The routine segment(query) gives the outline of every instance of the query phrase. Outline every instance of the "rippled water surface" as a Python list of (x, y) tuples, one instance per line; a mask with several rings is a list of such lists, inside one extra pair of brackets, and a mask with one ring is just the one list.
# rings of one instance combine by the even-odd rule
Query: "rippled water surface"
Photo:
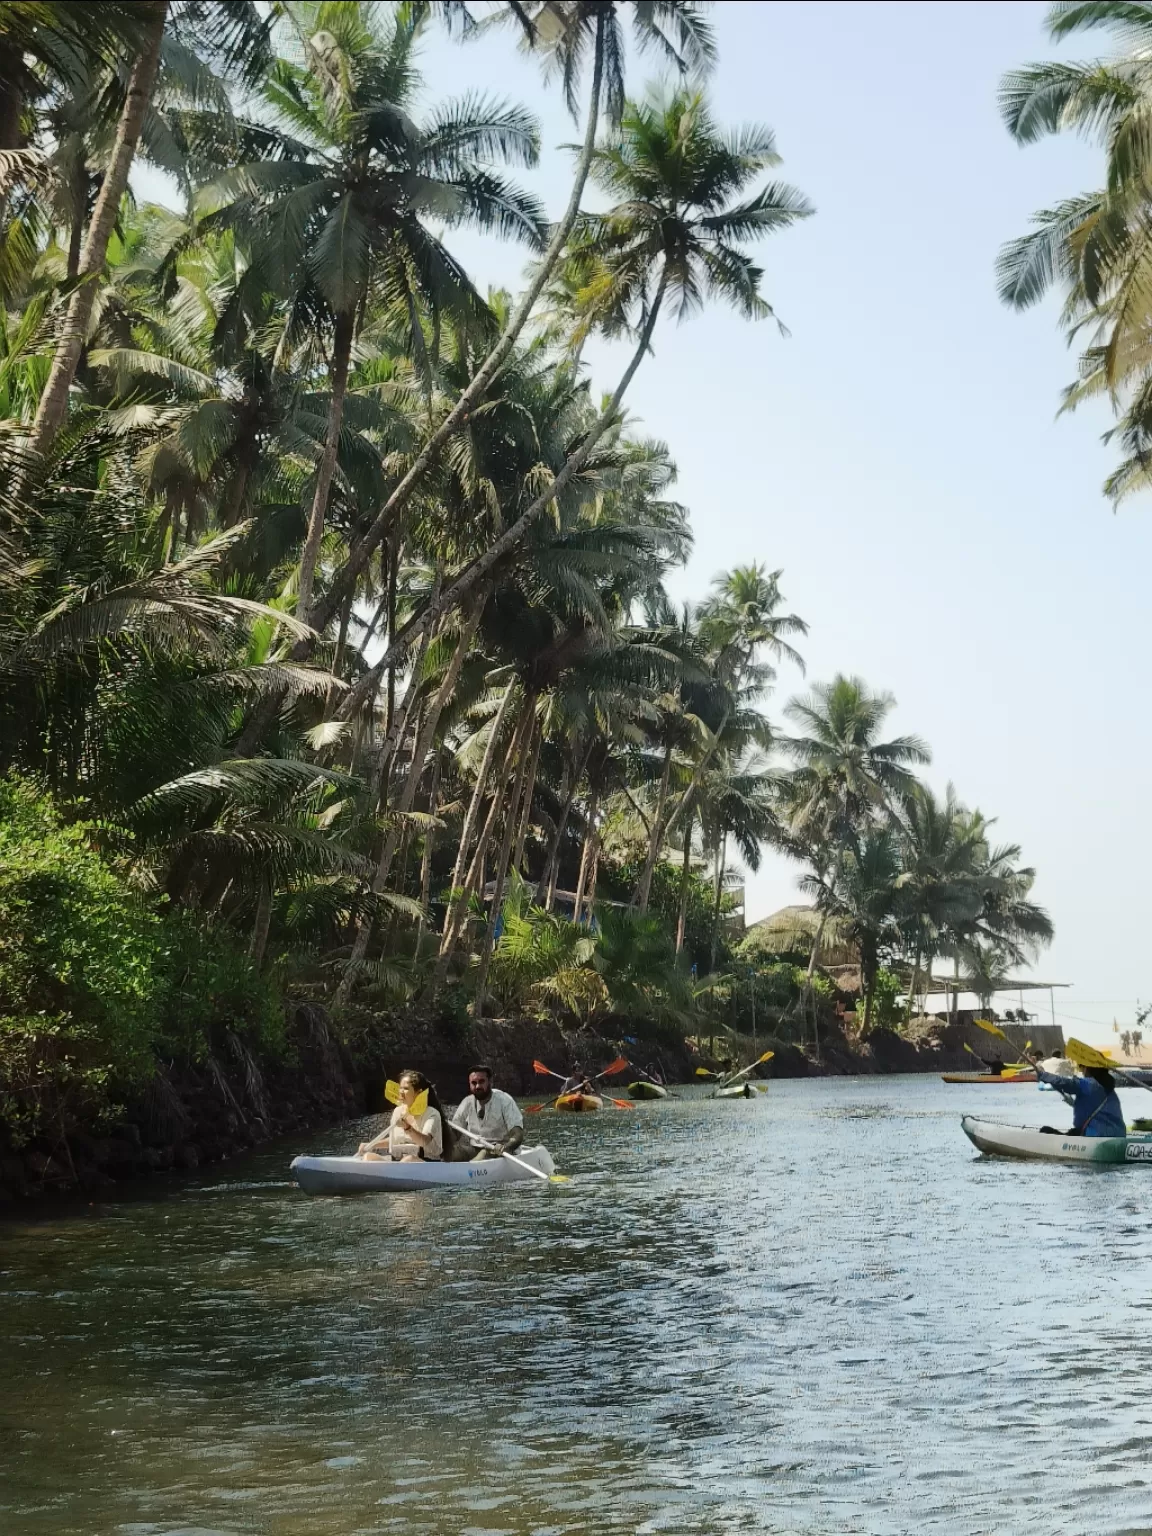
[[(964, 1109), (1035, 1124), (1061, 1113), (1058, 1100), (1031, 1087), (961, 1088), (909, 1077), (776, 1083), (758, 1102), (669, 1101), (596, 1116), (533, 1119), (572, 1183), (340, 1199), (304, 1197), (288, 1181), (284, 1146), (188, 1181), (155, 1182), (129, 1198), (0, 1225), (0, 1529), (8, 1536), (368, 1536), (565, 1536), (569, 1533), (1056, 1533), (1128, 1536), (1152, 1532), (1152, 1383), (1147, 1336), (1152, 1295), (1152, 1170), (1070, 1168), (979, 1159), (959, 1131)], [(310, 1151), (354, 1147), (361, 1126), (311, 1138)]]

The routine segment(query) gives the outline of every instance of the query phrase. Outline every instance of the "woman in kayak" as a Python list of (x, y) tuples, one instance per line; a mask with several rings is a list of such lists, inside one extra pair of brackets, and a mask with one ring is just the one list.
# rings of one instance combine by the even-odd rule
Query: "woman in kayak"
[[(401, 1101), (393, 1111), (387, 1130), (372, 1140), (360, 1145), (358, 1154), (368, 1160), (417, 1161), (439, 1161), (445, 1159), (445, 1118), (435, 1088), (421, 1072), (409, 1070), (401, 1074), (398, 1083)], [(427, 1091), (427, 1106), (418, 1118), (411, 1113), (411, 1106), (418, 1095)]]
[(1045, 1132), (1058, 1135), (1109, 1136), (1126, 1136), (1126, 1127), (1114, 1080), (1105, 1068), (1081, 1068), (1075, 1079), (1047, 1072), (1037, 1061), (1036, 1066), (1037, 1079), (1060, 1092), (1073, 1108), (1073, 1126), (1069, 1132), (1046, 1126), (1040, 1128)]

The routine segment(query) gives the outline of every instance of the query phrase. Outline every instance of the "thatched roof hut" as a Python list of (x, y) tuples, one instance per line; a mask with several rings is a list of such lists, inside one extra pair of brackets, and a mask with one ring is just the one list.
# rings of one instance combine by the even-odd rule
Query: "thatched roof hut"
[[(752, 940), (763, 954), (777, 954), (781, 957), (802, 957), (807, 961), (820, 926), (820, 914), (811, 906), (798, 904), (788, 906), (748, 926), (745, 932), (745, 942)], [(832, 971), (846, 967), (859, 967), (859, 958), (853, 947), (845, 942), (835, 919), (829, 919), (825, 925), (820, 944), (819, 963), (822, 968)]]

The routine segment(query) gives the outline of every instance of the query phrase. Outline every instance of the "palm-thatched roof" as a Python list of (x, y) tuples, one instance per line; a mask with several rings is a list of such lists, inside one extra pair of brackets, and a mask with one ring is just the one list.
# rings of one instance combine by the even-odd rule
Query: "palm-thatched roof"
[[(755, 936), (758, 947), (768, 953), (789, 954), (809, 954), (820, 926), (820, 914), (811, 906), (799, 904), (788, 906), (748, 926), (745, 931), (745, 939)], [(844, 942), (836, 919), (828, 918), (821, 939), (819, 962), (823, 968), (833, 968), (858, 965), (858, 956), (852, 946)]]

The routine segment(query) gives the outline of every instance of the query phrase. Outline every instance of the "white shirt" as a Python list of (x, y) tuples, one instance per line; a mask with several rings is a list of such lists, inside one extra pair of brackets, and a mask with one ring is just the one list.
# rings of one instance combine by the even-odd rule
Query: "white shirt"
[(409, 1133), (407, 1127), (398, 1123), (407, 1112), (406, 1105), (396, 1105), (391, 1117), (389, 1129), (389, 1152), (395, 1158), (423, 1155), (424, 1160), (441, 1160), (443, 1156), (443, 1135), (441, 1117), (434, 1108), (428, 1107), (422, 1116), (416, 1117), (419, 1130), (431, 1139), (427, 1144), (417, 1143)]
[(472, 1094), (463, 1100), (452, 1118), (467, 1129), (486, 1140), (500, 1140), (512, 1130), (523, 1127), (523, 1115), (512, 1096), (498, 1089), (493, 1089), (490, 1098), (481, 1105)]

